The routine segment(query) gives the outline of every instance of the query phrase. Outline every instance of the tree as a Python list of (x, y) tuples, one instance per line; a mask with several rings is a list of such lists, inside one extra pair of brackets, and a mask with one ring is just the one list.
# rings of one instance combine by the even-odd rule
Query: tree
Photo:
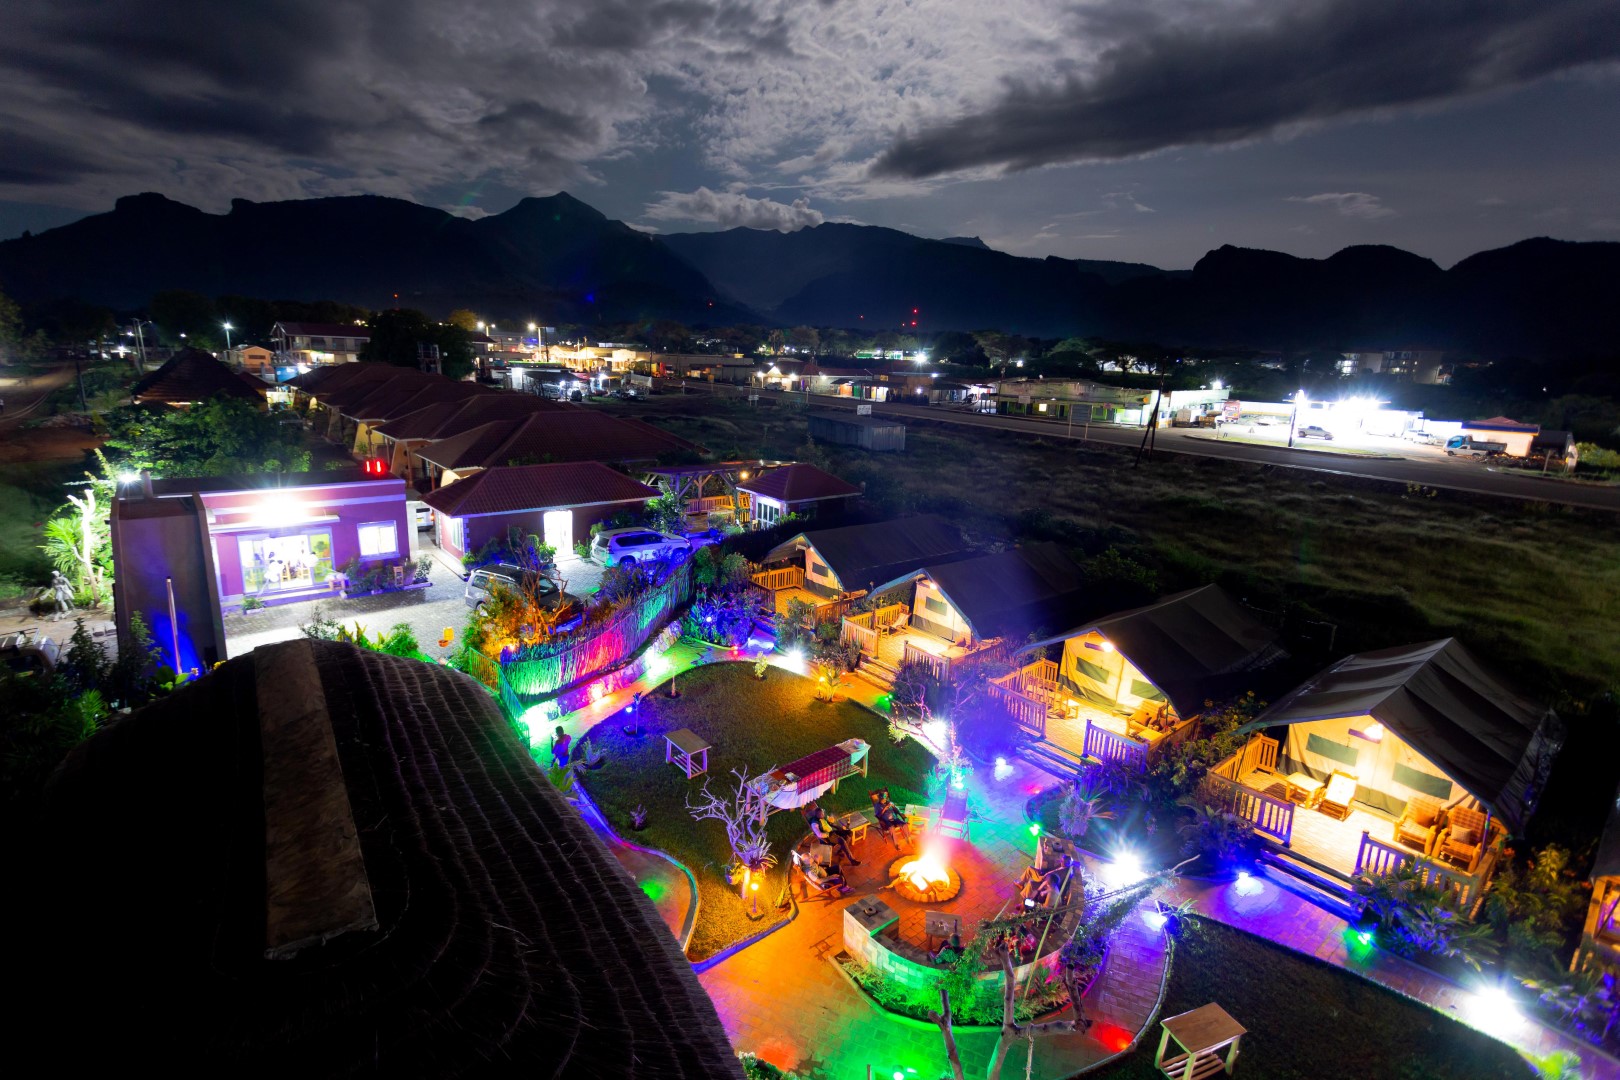
[(756, 797), (753, 792), (763, 778), (751, 781), (745, 769), (733, 769), (737, 789), (727, 798), (711, 792), (706, 778), (698, 804), (687, 801), (687, 808), (695, 820), (713, 819), (723, 823), (733, 858), (747, 871), (739, 883), (741, 895), (745, 896), (752, 878), (774, 864), (777, 859), (771, 853), (767, 825), (768, 814), (756, 807)]
[(470, 333), (458, 325), (447, 323), (437, 327), (433, 343), (438, 346), (440, 354), (440, 372), (448, 378), (461, 379), (474, 370), (475, 362)]
[(1016, 347), (1013, 339), (1008, 335), (999, 331), (978, 331), (973, 334), (973, 338), (988, 360), (991, 367), (998, 368), (1004, 373), (1013, 356)]
[(88, 591), (94, 606), (101, 605), (103, 590), (109, 581), (112, 570), (109, 514), (117, 483), (112, 468), (99, 450), (95, 453), (102, 469), (101, 478), (86, 471), (80, 494), (69, 494), (61, 512), (46, 523), (44, 530), (45, 543), (40, 546), (55, 567), (72, 581), (76, 591)]
[(799, 326), (791, 329), (787, 332), (787, 340), (797, 351), (813, 356), (817, 355), (821, 342), (821, 334), (812, 326)]
[(447, 317), (446, 322), (469, 333), (476, 332), (479, 328), (481, 321), (475, 313), (468, 309), (461, 308), (451, 311)]
[(104, 416), (109, 433), (106, 448), (116, 470), (150, 470), (161, 476), (199, 477), (247, 473), (307, 471), (310, 458), (301, 426), (282, 424), (278, 414), (260, 410), (251, 403), (237, 398), (215, 398), (186, 409), (173, 409), (157, 412), (133, 406), (114, 410)]
[(14, 362), (17, 358), (17, 350), (23, 339), (21, 312), (17, 304), (2, 292), (0, 292), (0, 362)]
[(376, 313), (367, 323), (372, 335), (360, 352), (361, 361), (383, 362), (398, 366), (416, 368), (420, 366), (421, 345), (438, 343), (438, 327), (422, 312), (412, 309), (397, 308)]
[(200, 347), (210, 347), (223, 338), (219, 313), (214, 302), (210, 297), (193, 291), (173, 289), (159, 292), (153, 296), (150, 307), (152, 317), (166, 341), (171, 344), (181, 344), (183, 333), (185, 343)]

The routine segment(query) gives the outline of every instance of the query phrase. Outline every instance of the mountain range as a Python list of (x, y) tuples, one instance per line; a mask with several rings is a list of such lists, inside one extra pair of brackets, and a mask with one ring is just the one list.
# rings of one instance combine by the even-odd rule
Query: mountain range
[(523, 200), (504, 213), (471, 220), (403, 200), (365, 196), (259, 203), (236, 199), (226, 214), (210, 214), (152, 193), (121, 198), (112, 211), (0, 244), (0, 290), (25, 303), (69, 297), (126, 311), (140, 310), (162, 288), (291, 300), (331, 299), (369, 307), (412, 306), (439, 315), (462, 306), (496, 317), (584, 323), (670, 319), (701, 326), (747, 322), (868, 329), (968, 330), (990, 328), (1045, 337), (1087, 335), (1182, 344), (1291, 348), (1330, 346), (1452, 348), (1488, 356), (1609, 357), (1620, 339), (1620, 244), (1533, 239), (1469, 257), (1449, 269), (1391, 246), (1357, 246), (1319, 260), (1228, 246), (1207, 253), (1191, 270), (1169, 271), (1137, 263), (1015, 256), (991, 249), (978, 237), (927, 239), (883, 227), (829, 223), (788, 233), (739, 228), (719, 232), (648, 235), (563, 194)]

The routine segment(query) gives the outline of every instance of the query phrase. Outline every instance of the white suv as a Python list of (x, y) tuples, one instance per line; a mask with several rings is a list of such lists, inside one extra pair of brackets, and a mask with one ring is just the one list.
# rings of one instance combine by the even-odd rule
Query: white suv
[(645, 562), (670, 558), (691, 550), (688, 540), (644, 528), (624, 528), (599, 532), (593, 539), (591, 553), (593, 560), (605, 567), (620, 566), (630, 567)]

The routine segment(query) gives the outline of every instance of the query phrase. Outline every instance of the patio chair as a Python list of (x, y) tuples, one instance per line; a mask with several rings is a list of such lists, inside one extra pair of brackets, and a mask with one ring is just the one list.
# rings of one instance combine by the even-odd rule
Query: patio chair
[[(852, 890), (847, 884), (840, 885), (819, 883), (813, 875), (808, 860), (796, 849), (792, 854), (793, 867), (798, 871), (801, 883), (801, 898), (805, 900), (818, 899), (830, 901), (840, 898)], [(832, 849), (824, 845), (814, 845), (811, 849), (811, 857), (826, 865), (832, 856)]]
[(1358, 782), (1358, 778), (1353, 774), (1336, 769), (1330, 776), (1318, 808), (1322, 812), (1343, 821), (1349, 816), (1351, 803), (1355, 796)]
[(1447, 824), (1439, 836), (1435, 851), (1441, 859), (1462, 867), (1474, 874), (1488, 838), (1488, 822), (1485, 814), (1478, 810), (1457, 807), (1451, 810), (1447, 816)]
[(938, 831), (939, 835), (963, 839), (969, 839), (969, 827), (968, 823), (969, 813), (966, 793), (952, 788), (947, 794), (942, 808)]
[(1436, 839), (1443, 825), (1445, 813), (1442, 804), (1435, 798), (1423, 795), (1414, 795), (1406, 804), (1402, 815), (1395, 825), (1394, 838), (1398, 844), (1419, 850), (1426, 856), (1433, 853)]
[(905, 630), (909, 623), (909, 611), (902, 606), (891, 613), (879, 624), (877, 628), (881, 634), (893, 634)]

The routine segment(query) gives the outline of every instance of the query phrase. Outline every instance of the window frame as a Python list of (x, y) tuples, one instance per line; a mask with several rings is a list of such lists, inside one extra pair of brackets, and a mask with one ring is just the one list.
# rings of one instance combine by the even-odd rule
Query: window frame
[[(385, 520), (360, 523), (356, 528), (357, 553), (360, 559), (381, 559), (399, 556), (398, 522), (393, 520)], [(390, 530), (392, 541), (391, 550), (366, 553), (365, 535), (368, 529), (380, 529), (385, 527)]]

